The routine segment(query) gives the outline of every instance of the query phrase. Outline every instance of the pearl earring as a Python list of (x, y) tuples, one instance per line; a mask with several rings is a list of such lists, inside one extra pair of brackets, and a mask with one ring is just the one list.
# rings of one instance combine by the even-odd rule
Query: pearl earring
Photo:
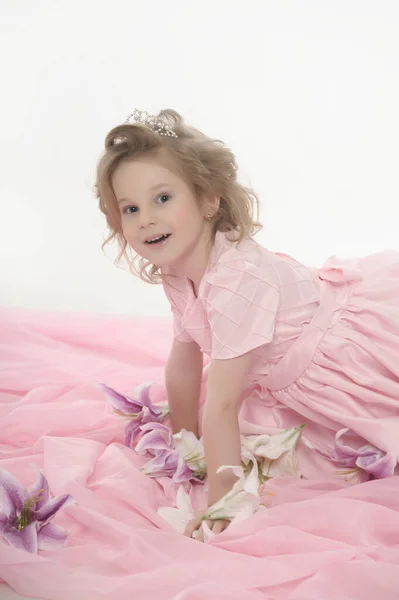
[(207, 217), (208, 220), (211, 220), (212, 216), (211, 214), (208, 214)]

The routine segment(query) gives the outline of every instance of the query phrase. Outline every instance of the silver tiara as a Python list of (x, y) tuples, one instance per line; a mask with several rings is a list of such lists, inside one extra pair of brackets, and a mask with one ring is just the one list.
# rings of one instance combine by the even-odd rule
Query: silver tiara
[(178, 137), (174, 131), (169, 125), (165, 117), (161, 116), (151, 115), (146, 111), (142, 111), (138, 109), (134, 109), (133, 113), (129, 114), (126, 119), (125, 123), (130, 123), (132, 118), (135, 122), (149, 127), (161, 135), (172, 137)]

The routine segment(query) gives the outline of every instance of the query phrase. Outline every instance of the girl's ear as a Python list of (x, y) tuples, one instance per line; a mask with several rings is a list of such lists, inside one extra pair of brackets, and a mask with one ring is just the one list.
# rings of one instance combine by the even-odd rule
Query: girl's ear
[(220, 197), (218, 196), (213, 196), (207, 198), (204, 203), (204, 213), (207, 218), (210, 214), (213, 218), (217, 212), (219, 208), (220, 201)]

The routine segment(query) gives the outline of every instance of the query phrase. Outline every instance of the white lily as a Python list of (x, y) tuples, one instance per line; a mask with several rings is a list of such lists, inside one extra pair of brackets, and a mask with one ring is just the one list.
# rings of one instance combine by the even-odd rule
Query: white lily
[[(186, 526), (191, 520), (195, 518), (195, 512), (192, 506), (190, 498), (181, 485), (176, 493), (176, 507), (162, 507), (158, 509), (157, 513), (171, 526), (180, 533), (184, 533)], [(204, 540), (206, 543), (216, 535), (210, 530), (210, 529), (205, 521), (204, 521), (202, 525)], [(198, 529), (193, 535), (194, 539), (198, 534)]]
[[(271, 477), (282, 476), (301, 476), (296, 460), (295, 450), (302, 433), (303, 426), (293, 427), (273, 435), (254, 435), (241, 438), (241, 466), (223, 466), (218, 469), (218, 474), (229, 469), (237, 477), (237, 481), (229, 492), (207, 510), (203, 517), (204, 521), (202, 527), (206, 542), (215, 536), (207, 525), (206, 520), (227, 520), (233, 523), (243, 520), (264, 507), (260, 497), (260, 489), (263, 483)], [(202, 442), (193, 433), (184, 430), (173, 436), (176, 449), (192, 471), (197, 474), (206, 474), (206, 466)], [(195, 514), (188, 495), (181, 486), (176, 495), (176, 508), (166, 507), (158, 509), (158, 514), (178, 531), (183, 533), (188, 522), (194, 518)]]
[(298, 442), (302, 434), (303, 425), (299, 427), (293, 427), (273, 435), (254, 435), (241, 438), (242, 447), (253, 454), (259, 460), (263, 478), (267, 480), (273, 477), (282, 476), (287, 476), (302, 477), (297, 463), (295, 451)]
[(188, 522), (194, 518), (195, 514), (189, 497), (182, 485), (178, 489), (176, 496), (176, 507), (162, 507), (157, 510), (158, 514), (178, 532), (183, 533)]
[(189, 468), (193, 472), (197, 478), (202, 479), (206, 476), (206, 465), (204, 449), (202, 440), (198, 440), (194, 433), (183, 429), (178, 433), (173, 435), (174, 442), (174, 446)]
[[(240, 521), (250, 516), (264, 506), (260, 504), (258, 467), (256, 460), (248, 451), (244, 451), (242, 458), (245, 469), (241, 466), (223, 466), (218, 469), (218, 473), (231, 469), (238, 479), (231, 490), (222, 498), (208, 509), (203, 518), (202, 529), (206, 543), (215, 536), (208, 526), (206, 520), (228, 520), (232, 523)], [(158, 514), (167, 522), (179, 532), (183, 533), (188, 522), (196, 516), (189, 497), (181, 485), (176, 496), (176, 507), (163, 507), (158, 509)], [(245, 475), (252, 461), (252, 465), (247, 476)]]
[(230, 469), (238, 479), (231, 490), (217, 502), (210, 507), (204, 516), (205, 519), (216, 520), (225, 519), (231, 521), (239, 521), (250, 516), (259, 509), (261, 505), (259, 493), (260, 482), (257, 462), (255, 458), (251, 453), (244, 449), (242, 453), (242, 460), (245, 467), (248, 467), (252, 461), (252, 467), (247, 475), (245, 474), (248, 469), (241, 466), (223, 466), (218, 469), (217, 474)]

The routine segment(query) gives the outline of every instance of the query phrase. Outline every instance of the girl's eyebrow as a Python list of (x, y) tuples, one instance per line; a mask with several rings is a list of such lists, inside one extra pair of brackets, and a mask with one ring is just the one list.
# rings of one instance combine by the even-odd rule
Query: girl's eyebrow
[[(159, 189), (164, 187), (169, 186), (169, 184), (164, 182), (159, 184), (158, 184), (150, 188), (150, 192), (153, 192)], [(133, 201), (128, 198), (122, 198), (118, 200), (118, 204), (120, 204), (124, 202), (131, 202)]]

